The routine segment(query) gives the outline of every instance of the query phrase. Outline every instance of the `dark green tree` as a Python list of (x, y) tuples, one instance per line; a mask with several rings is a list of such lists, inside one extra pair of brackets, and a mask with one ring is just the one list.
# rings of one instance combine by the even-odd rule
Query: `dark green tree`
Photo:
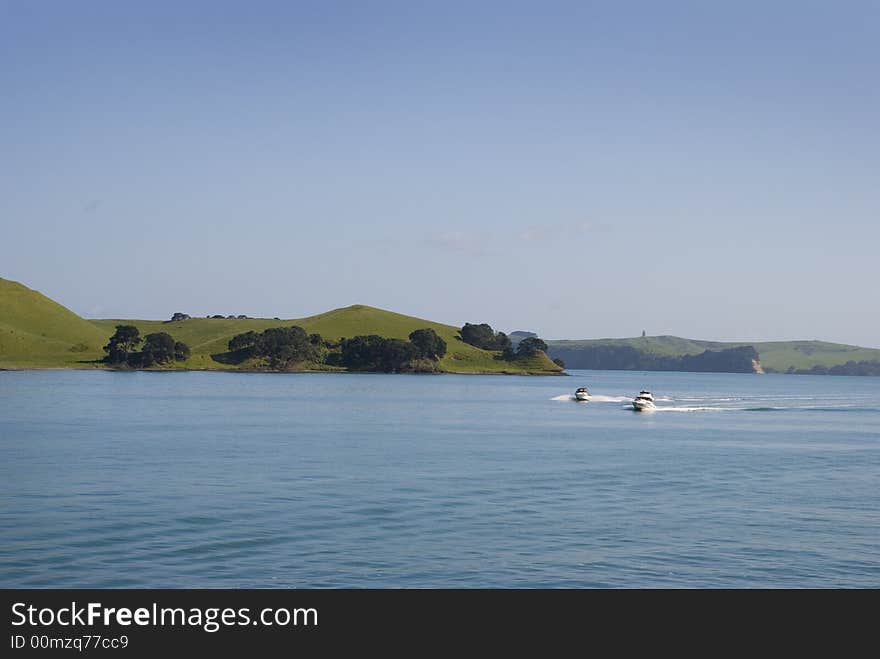
[(253, 349), (255, 355), (268, 358), (273, 368), (281, 368), (297, 362), (314, 361), (319, 357), (319, 347), (312, 343), (309, 336), (302, 327), (296, 326), (289, 327), (269, 328), (259, 335)]
[(165, 364), (175, 360), (175, 341), (170, 335), (164, 332), (148, 334), (145, 338), (143, 348), (141, 352), (141, 366), (147, 367), (157, 364)]
[(310, 351), (310, 361), (318, 363), (325, 363), (330, 350), (328, 343), (324, 341), (320, 334), (313, 333), (309, 335)]
[(412, 362), (420, 357), (419, 349), (411, 342), (399, 339), (384, 338), (376, 335), (362, 335), (348, 339), (344, 339), (340, 342), (341, 352), (341, 364), (353, 370), (388, 372), (395, 372), (412, 370)]
[(400, 339), (390, 338), (384, 340), (381, 362), (381, 370), (385, 372), (396, 372), (410, 369), (410, 365), (412, 361), (419, 358), (419, 350), (412, 342)]
[(496, 335), (493, 349), (496, 350), (506, 351), (512, 349), (513, 345), (511, 339), (503, 332), (499, 331)]
[(546, 352), (548, 348), (547, 344), (539, 338), (535, 337), (529, 337), (520, 341), (520, 342), (517, 348), (517, 353), (518, 357), (531, 357), (536, 355), (540, 352)]
[(231, 352), (235, 352), (241, 350), (252, 349), (255, 345), (259, 337), (258, 333), (254, 331), (250, 331), (236, 335), (228, 342), (228, 347)]
[(446, 354), (447, 350), (447, 343), (431, 328), (414, 330), (409, 336), (410, 341), (419, 351), (419, 357), (429, 359), (438, 360)]
[(188, 345), (182, 342), (178, 341), (174, 345), (174, 359), (177, 361), (184, 361), (188, 360), (191, 354), (191, 351)]
[(476, 324), (466, 323), (460, 330), (460, 335), (463, 341), (476, 347), (486, 350), (493, 350), (504, 351), (512, 346), (511, 341), (507, 335), (502, 332), (495, 332), (489, 324)]
[(260, 357), (267, 358), (272, 369), (284, 368), (294, 363), (309, 361), (322, 362), (327, 354), (327, 346), (319, 334), (307, 334), (303, 328), (296, 326), (284, 327), (270, 328), (260, 333), (250, 331), (236, 335), (228, 342), (229, 352), (236, 352), (245, 357)]
[(494, 349), (495, 341), (495, 333), (489, 324), (477, 324), (465, 323), (460, 332), (460, 336), (464, 342), (479, 348), (486, 349)]
[(385, 339), (377, 335), (360, 335), (349, 339), (342, 339), (340, 343), (341, 355), (341, 361), (343, 365), (354, 370), (381, 371), (382, 361), (381, 356), (383, 351)]
[(112, 364), (123, 364), (127, 362), (130, 354), (135, 350), (142, 340), (137, 327), (130, 325), (117, 325), (115, 332), (103, 349), (107, 354), (105, 361)]

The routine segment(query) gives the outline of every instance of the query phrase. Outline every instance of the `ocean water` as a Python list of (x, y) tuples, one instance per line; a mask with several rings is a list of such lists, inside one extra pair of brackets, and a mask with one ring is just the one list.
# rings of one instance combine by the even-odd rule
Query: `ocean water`
[[(0, 373), (0, 587), (880, 587), (880, 378), (576, 371), (569, 377), (352, 375), (34, 371)], [(653, 413), (634, 413), (624, 403), (642, 387), (654, 391), (660, 409)], [(596, 397), (586, 404), (568, 399), (577, 386), (588, 386)]]

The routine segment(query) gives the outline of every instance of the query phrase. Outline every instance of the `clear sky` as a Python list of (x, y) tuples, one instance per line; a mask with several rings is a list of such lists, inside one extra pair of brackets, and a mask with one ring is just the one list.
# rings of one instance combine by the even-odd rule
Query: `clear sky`
[(880, 3), (839, 1), (547, 2), (167, 2), (0, 0), (0, 276), (24, 282), (87, 317), (165, 318), (174, 313), (299, 317), (358, 302), (454, 324), (485, 321), (502, 330), (534, 330), (546, 338), (632, 336), (642, 332), (721, 340), (823, 339), (880, 347)]

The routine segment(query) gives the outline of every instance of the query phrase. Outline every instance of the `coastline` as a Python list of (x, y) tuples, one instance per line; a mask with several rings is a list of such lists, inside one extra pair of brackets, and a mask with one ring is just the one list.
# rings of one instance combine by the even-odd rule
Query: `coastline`
[(191, 372), (244, 373), (256, 373), (289, 375), (330, 373), (335, 374), (360, 374), (369, 375), (374, 374), (420, 376), (465, 375), (522, 376), (571, 376), (565, 371), (552, 372), (548, 371), (460, 371), (408, 372), (365, 371), (341, 369), (313, 369), (291, 370), (249, 369), (204, 368), (143, 368), (139, 369), (123, 368), (115, 368), (97, 365), (92, 367), (64, 366), (0, 366), (0, 372), (7, 371), (93, 371), (135, 373), (139, 372), (162, 373)]

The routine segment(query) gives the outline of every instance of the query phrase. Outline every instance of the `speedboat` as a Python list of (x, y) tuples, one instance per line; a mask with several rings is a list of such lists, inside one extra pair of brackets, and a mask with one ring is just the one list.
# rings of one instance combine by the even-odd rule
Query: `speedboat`
[(589, 390), (585, 387), (581, 387), (576, 390), (574, 396), (577, 401), (589, 401), (591, 396)]
[(655, 409), (656, 407), (653, 396), (649, 391), (643, 390), (632, 400), (633, 409), (636, 411), (646, 411)]

